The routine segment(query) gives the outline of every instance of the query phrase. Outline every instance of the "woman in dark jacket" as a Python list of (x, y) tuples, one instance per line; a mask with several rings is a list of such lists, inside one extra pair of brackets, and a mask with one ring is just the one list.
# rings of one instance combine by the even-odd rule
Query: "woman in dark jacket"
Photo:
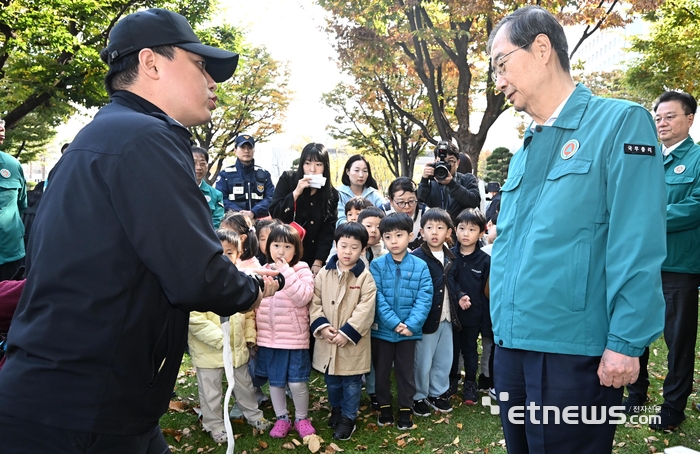
[[(307, 230), (303, 240), (303, 253), (302, 258), (311, 268), (314, 275), (320, 270), (329, 254), (332, 246), (337, 215), (338, 193), (333, 187), (330, 178), (330, 163), (328, 153), (323, 145), (318, 143), (310, 143), (303, 148), (297, 170), (284, 172), (280, 177), (274, 192), (270, 208), (271, 216), (288, 224), (294, 221)], [(313, 175), (322, 175), (326, 180), (321, 188), (311, 188)]]

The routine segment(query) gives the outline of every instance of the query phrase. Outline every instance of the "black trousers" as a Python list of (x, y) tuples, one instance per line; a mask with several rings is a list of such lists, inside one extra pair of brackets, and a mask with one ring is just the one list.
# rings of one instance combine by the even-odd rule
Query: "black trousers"
[[(621, 404), (623, 388), (601, 387), (597, 372), (601, 357), (592, 357), (535, 352), (496, 347), (494, 365), (495, 388), (499, 398), (499, 408), (507, 447), (509, 454), (550, 453), (585, 454), (602, 454), (611, 452), (616, 426), (608, 415), (611, 407), (619, 406), (617, 414), (622, 412)], [(607, 416), (602, 424), (583, 424), (587, 418), (600, 421), (603, 410)], [(565, 407), (574, 407), (572, 412), (565, 412)]]
[[(12, 279), (15, 275), (15, 274), (24, 263), (25, 259), (23, 258), (17, 261), (9, 262), (0, 265), (0, 281)], [(20, 278), (23, 276), (18, 276), (16, 277)]]
[[(668, 371), (663, 386), (664, 406), (679, 412), (683, 412), (687, 404), (687, 400), (692, 391), (695, 349), (697, 334), (698, 312), (698, 288), (700, 284), (700, 275), (679, 273), (662, 272), (662, 280), (663, 292), (666, 304), (664, 335), (665, 341), (668, 348)], [(649, 357), (648, 347), (640, 358), (640, 375), (636, 383), (628, 386), (629, 394), (637, 394), (646, 396), (649, 384), (647, 365)]]
[(391, 404), (393, 399), (391, 392), (391, 377), (392, 363), (397, 384), (398, 404), (400, 408), (411, 408), (416, 391), (414, 374), (415, 340), (408, 340), (397, 342), (391, 342), (375, 338), (371, 339), (372, 359), (375, 371), (375, 387), (379, 406)]
[(0, 451), (4, 454), (43, 454), (48, 453), (59, 454), (167, 454), (171, 452), (165, 440), (160, 428), (157, 424), (150, 430), (138, 435), (123, 435), (101, 434), (66, 430), (41, 424), (34, 422), (21, 420), (4, 414), (0, 414)]
[[(459, 356), (462, 355), (465, 372), (465, 382), (476, 382), (476, 374), (478, 367), (478, 350), (477, 340), (482, 326), (462, 326), (460, 331), (453, 330), (453, 361), (450, 373), (450, 379), (453, 381), (458, 381), (460, 377), (459, 362)], [(483, 369), (487, 365), (482, 365)]]

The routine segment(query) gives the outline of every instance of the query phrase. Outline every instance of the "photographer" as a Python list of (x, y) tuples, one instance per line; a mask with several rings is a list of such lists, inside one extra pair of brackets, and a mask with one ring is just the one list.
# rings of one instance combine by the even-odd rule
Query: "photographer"
[(477, 180), (472, 174), (463, 174), (456, 172), (459, 164), (459, 152), (456, 146), (445, 141), (441, 141), (435, 149), (435, 162), (426, 165), (417, 191), (418, 199), (429, 207), (437, 207), (445, 209), (454, 221), (459, 213), (466, 208), (475, 208), (479, 206), (481, 200)]

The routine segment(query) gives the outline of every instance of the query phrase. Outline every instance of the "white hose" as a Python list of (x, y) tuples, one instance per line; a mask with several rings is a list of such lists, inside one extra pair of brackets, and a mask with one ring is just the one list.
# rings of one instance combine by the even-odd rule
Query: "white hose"
[(221, 325), (223, 332), (224, 343), (223, 344), (223, 355), (225, 374), (228, 384), (225, 395), (223, 416), (228, 440), (226, 454), (233, 454), (235, 446), (235, 439), (229, 415), (229, 411), (230, 400), (235, 382), (233, 368), (233, 357), (231, 349), (230, 334), (230, 326), (229, 317), (221, 317)]

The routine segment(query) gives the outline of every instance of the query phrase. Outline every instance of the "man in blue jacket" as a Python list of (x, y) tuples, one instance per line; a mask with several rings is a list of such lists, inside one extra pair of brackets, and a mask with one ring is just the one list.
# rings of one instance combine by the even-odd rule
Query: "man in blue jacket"
[(202, 45), (183, 16), (163, 9), (151, 9), (126, 16), (114, 26), (101, 57), (110, 66), (105, 81), (112, 102), (98, 112), (92, 122), (79, 133), (54, 168), (29, 240), (26, 285), (8, 334), (6, 362), (0, 373), (0, 450), (3, 454), (36, 453), (103, 453), (158, 454), (170, 452), (157, 422), (167, 409), (187, 339), (189, 311), (213, 311), (225, 316), (247, 310), (278, 287), (266, 276), (262, 293), (257, 280), (238, 271), (223, 253), (213, 229), (210, 213), (195, 178), (188, 127), (208, 122), (216, 105), (215, 84), (229, 78), (236, 68), (238, 54)]
[(275, 187), (272, 182), (270, 173), (254, 163), (255, 141), (252, 136), (245, 134), (237, 136), (234, 142), (237, 159), (235, 164), (222, 170), (216, 180), (215, 187), (223, 194), (225, 209), (240, 212), (252, 219), (256, 219), (268, 216), (271, 202)]
[(622, 418), (622, 387), (637, 380), (640, 354), (662, 332), (664, 303), (661, 288), (661, 265), (665, 256), (666, 202), (661, 158), (651, 117), (644, 107), (630, 102), (593, 97), (588, 89), (571, 79), (565, 31), (552, 14), (537, 6), (518, 9), (499, 23), (488, 39), (495, 86), (517, 110), (527, 112), (534, 119), (525, 134), (523, 147), (513, 155), (502, 196), (498, 227), (499, 235), (494, 244), (491, 273), (491, 309), (495, 345), (494, 376), (508, 453), (548, 452), (601, 454), (611, 451), (616, 425)]
[[(661, 276), (666, 307), (664, 338), (668, 348), (668, 371), (663, 384), (663, 402), (658, 420), (652, 421), (650, 427), (657, 430), (674, 430), (685, 418), (684, 410), (689, 396), (692, 392), (698, 312), (698, 288), (700, 284), (700, 256), (696, 252), (700, 247), (700, 148), (689, 135), (697, 107), (696, 99), (688, 93), (668, 91), (660, 96), (654, 106), (656, 127), (662, 146), (667, 194), (667, 257), (663, 263)], [(638, 382), (628, 387), (629, 397), (625, 401), (626, 413), (637, 414), (647, 400), (648, 380), (647, 364), (649, 353), (648, 347), (641, 359), (641, 373)]]

